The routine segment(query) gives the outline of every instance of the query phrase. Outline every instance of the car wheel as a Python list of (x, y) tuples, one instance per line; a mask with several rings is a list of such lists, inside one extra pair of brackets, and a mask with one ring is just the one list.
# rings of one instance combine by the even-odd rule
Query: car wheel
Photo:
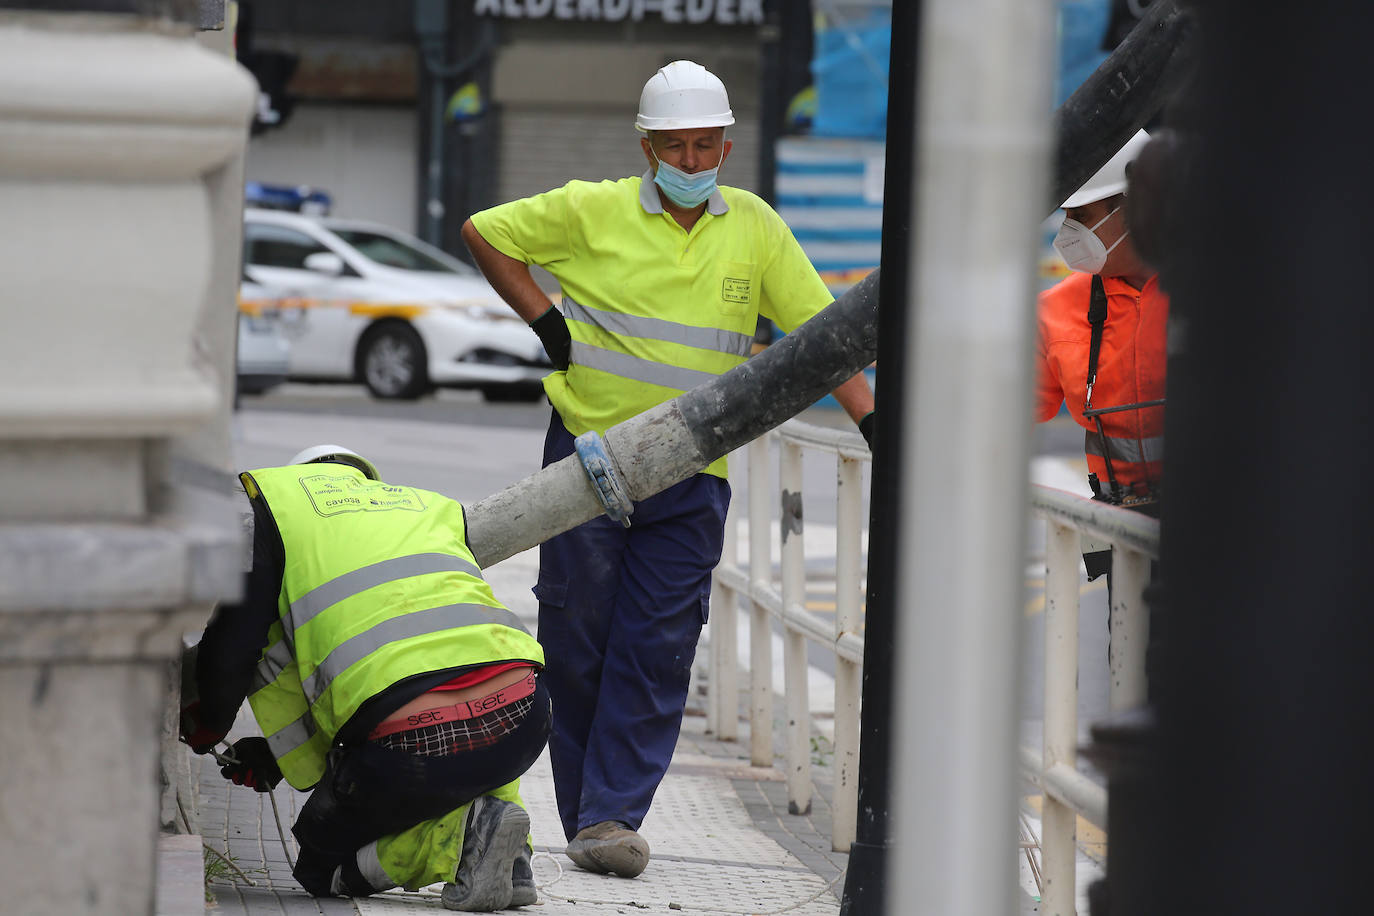
[(428, 389), (425, 347), (417, 332), (406, 324), (388, 324), (376, 328), (368, 333), (360, 347), (358, 365), (363, 382), (374, 396), (385, 399), (415, 399)]
[(532, 403), (541, 399), (545, 393), (541, 384), (533, 385), (493, 385), (485, 386), (480, 390), (485, 401), (495, 403), (502, 403), (521, 402)]

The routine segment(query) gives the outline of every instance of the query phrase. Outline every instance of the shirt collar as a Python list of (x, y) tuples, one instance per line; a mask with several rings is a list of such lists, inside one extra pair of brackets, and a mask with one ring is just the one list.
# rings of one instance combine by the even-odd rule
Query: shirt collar
[[(662, 214), (664, 210), (654, 179), (653, 170), (649, 169), (642, 175), (640, 193), (640, 203), (645, 212), (651, 214)], [(718, 187), (708, 199), (706, 211), (714, 216), (720, 216), (730, 209)]]

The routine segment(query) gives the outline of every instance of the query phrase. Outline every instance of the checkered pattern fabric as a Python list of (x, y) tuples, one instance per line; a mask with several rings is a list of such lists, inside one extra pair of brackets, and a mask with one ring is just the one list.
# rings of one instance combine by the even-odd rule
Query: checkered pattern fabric
[(374, 743), (392, 749), (418, 755), (435, 757), (448, 756), (491, 746), (518, 727), (527, 716), (533, 705), (534, 697), (530, 696), (476, 718), (443, 723), (399, 732), (376, 739)]

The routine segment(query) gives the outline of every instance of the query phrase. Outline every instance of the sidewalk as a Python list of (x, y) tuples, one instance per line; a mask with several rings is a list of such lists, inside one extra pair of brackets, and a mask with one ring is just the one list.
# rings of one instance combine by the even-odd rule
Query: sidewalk
[[(530, 813), (536, 854), (533, 863), (541, 904), (512, 911), (545, 916), (587, 916), (645, 911), (732, 914), (786, 913), (790, 916), (833, 916), (838, 913), (848, 856), (830, 851), (830, 787), (818, 767), (816, 795), (810, 816), (788, 815), (782, 769), (749, 767), (747, 722), (742, 722), (739, 742), (721, 742), (706, 734), (702, 698), (693, 692), (671, 766), (641, 831), (651, 846), (651, 861), (645, 873), (633, 881), (591, 874), (575, 867), (563, 853), (565, 844), (557, 818), (547, 752), (522, 780), (522, 794)], [(205, 845), (228, 856), (243, 878), (225, 868), (208, 883), (214, 899), (205, 912), (230, 916), (305, 916), (441, 911), (439, 884), (416, 893), (395, 891), (365, 899), (314, 899), (305, 894), (292, 879), (269, 797), (227, 783), (209, 757), (194, 758), (199, 788), (200, 831)], [(537, 551), (529, 551), (489, 568), (485, 575), (498, 595), (533, 631), (537, 609), (528, 589), (537, 565)], [(297, 847), (289, 829), (306, 796), (282, 782), (274, 793), (287, 848), (294, 859)], [(229, 739), (258, 733), (245, 707)]]
[[(547, 756), (526, 775), (522, 789), (531, 816), (540, 904), (522, 910), (535, 916), (587, 915), (644, 912), (837, 915), (848, 856), (830, 852), (830, 770), (824, 762), (813, 768), (816, 789), (810, 816), (788, 815), (782, 766), (761, 770), (748, 766), (748, 723), (742, 718), (739, 742), (721, 742), (706, 734), (702, 698), (693, 691), (672, 766), (642, 830), (653, 851), (646, 874), (629, 881), (580, 871), (563, 855), (564, 841), (556, 817)], [(414, 894), (395, 892), (359, 900), (309, 898), (292, 880), (269, 797), (227, 784), (209, 759), (196, 758), (201, 837), (170, 838), (160, 859), (159, 899), (191, 902), (158, 907), (159, 916), (195, 914), (359, 914), (442, 911), (436, 886)], [(374, 439), (366, 444), (401, 473), (434, 477), (427, 485), (456, 492), (460, 486), (484, 492), (490, 482), (472, 474), (472, 456), (464, 451), (463, 474), (455, 476), (445, 443), (429, 443), (435, 458), (416, 459), (412, 423), (369, 421)], [(268, 415), (246, 417), (250, 441), (237, 443), (244, 467), (276, 459), (278, 422), (322, 426), (333, 437), (352, 443), (358, 434), (334, 418)], [(483, 571), (498, 596), (534, 631), (537, 608), (529, 590), (537, 572), (537, 550), (530, 550)], [(813, 733), (828, 738), (834, 726), (830, 676), (811, 669)], [(200, 842), (228, 856), (252, 886), (226, 868), (208, 884), (215, 901), (200, 910)], [(282, 783), (275, 794), (290, 857), (297, 852), (289, 829), (305, 796)], [(1101, 849), (1079, 850), (1079, 912), (1085, 912), (1086, 885), (1100, 874)], [(503, 439), (495, 450), (507, 464), (510, 454), (537, 453), (537, 431), (504, 433), (507, 439), (527, 438), (522, 451)], [(1022, 856), (1017, 856), (1021, 877), (1020, 914), (1036, 913), (1035, 886)], [(1070, 489), (1080, 476), (1050, 475), (1041, 467), (1036, 480)], [(1039, 834), (1037, 799), (1026, 798), (1027, 825)], [(806, 540), (833, 538), (834, 532), (810, 520)], [(245, 709), (232, 738), (257, 732)], [(781, 646), (775, 646), (774, 694), (782, 688)], [(1096, 848), (1101, 839), (1080, 823), (1080, 844)], [(739, 644), (747, 668), (747, 622), (741, 614)], [(458, 442), (472, 431), (457, 425), (443, 429)], [(779, 751), (786, 732), (777, 722), (774, 739)], [(787, 707), (775, 696), (775, 717)], [(705, 658), (706, 642), (699, 648), (698, 667)]]
[[(522, 781), (522, 793), (530, 812), (535, 846), (534, 870), (542, 904), (516, 911), (552, 916), (671, 911), (741, 914), (785, 912), (799, 916), (833, 916), (838, 910), (847, 856), (829, 851), (829, 804), (818, 796), (810, 816), (788, 815), (781, 772), (748, 767), (747, 743), (720, 743), (704, 733), (704, 716), (688, 715), (671, 767), (642, 830), (653, 851), (649, 869), (637, 879), (627, 880), (581, 872), (566, 857), (556, 816), (547, 753)], [(437, 885), (414, 894), (396, 891), (366, 899), (312, 899), (292, 879), (270, 798), (226, 783), (208, 758), (197, 758), (202, 839), (208, 847), (226, 854), (254, 885), (231, 873), (211, 880), (209, 888), (215, 899), (206, 912), (252, 916), (304, 916), (308, 914), (377, 914), (441, 910)], [(306, 796), (282, 783), (274, 793), (292, 859), (297, 851), (289, 828)]]

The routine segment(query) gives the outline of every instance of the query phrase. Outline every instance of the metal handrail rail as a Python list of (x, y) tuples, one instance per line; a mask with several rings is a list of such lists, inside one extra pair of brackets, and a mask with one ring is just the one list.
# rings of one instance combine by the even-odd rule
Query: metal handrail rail
[[(857, 806), (858, 710), (864, 643), (859, 631), (856, 588), (860, 538), (866, 519), (854, 522), (861, 498), (858, 469), (871, 456), (859, 434), (791, 420), (744, 448), (749, 482), (750, 553), (747, 569), (737, 566), (737, 510), (728, 517), (724, 560), (714, 573), (710, 660), (708, 726), (724, 740), (737, 739), (736, 605), (741, 599), (751, 610), (750, 655), (753, 678), (750, 707), (751, 761), (756, 766), (773, 766), (772, 619), (782, 623), (788, 730), (785, 762), (790, 810), (797, 814), (809, 810), (812, 795), (806, 645), (808, 641), (836, 652), (835, 762), (832, 847), (844, 852), (853, 841)], [(1028, 499), (1032, 512), (1047, 521), (1044, 747), (1019, 747), (1017, 764), (1043, 793), (1041, 856), (1046, 911), (1071, 911), (1075, 893), (1076, 817), (1106, 829), (1107, 789), (1076, 769), (1078, 612), (1082, 536), (1114, 545), (1110, 707), (1117, 711), (1145, 700), (1144, 655), (1149, 618), (1142, 599), (1151, 560), (1159, 557), (1159, 520), (1051, 487), (1030, 485)], [(841, 486), (836, 536), (837, 610), (834, 625), (805, 609), (801, 511), (784, 518), (780, 586), (772, 580), (772, 493), (783, 490), (785, 517), (789, 500), (801, 503), (800, 449), (835, 455)], [(780, 444), (778, 488), (769, 479), (772, 441)]]
[(1159, 521), (1146, 515), (1080, 496), (1066, 491), (1040, 485), (1031, 485), (1029, 504), (1032, 511), (1089, 535), (1144, 554), (1152, 559), (1158, 559)]

